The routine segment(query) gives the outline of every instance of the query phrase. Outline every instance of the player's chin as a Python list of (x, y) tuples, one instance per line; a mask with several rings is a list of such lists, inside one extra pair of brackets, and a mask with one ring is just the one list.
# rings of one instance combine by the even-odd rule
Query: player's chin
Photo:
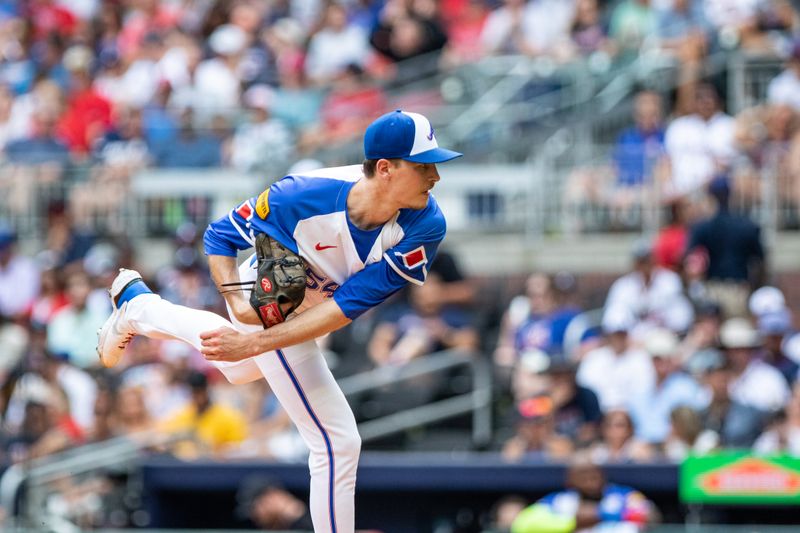
[(427, 206), (430, 195), (429, 192), (425, 192), (420, 195), (413, 200), (409, 206), (409, 208), (416, 210), (424, 209)]

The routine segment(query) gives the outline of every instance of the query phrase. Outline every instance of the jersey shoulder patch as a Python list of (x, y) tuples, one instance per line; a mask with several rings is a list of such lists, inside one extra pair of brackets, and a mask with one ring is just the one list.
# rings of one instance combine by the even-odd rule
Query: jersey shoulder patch
[(266, 219), (266, 218), (270, 211), (269, 202), (268, 203), (269, 198), (270, 188), (266, 188), (257, 198), (256, 203), (256, 214), (262, 219)]

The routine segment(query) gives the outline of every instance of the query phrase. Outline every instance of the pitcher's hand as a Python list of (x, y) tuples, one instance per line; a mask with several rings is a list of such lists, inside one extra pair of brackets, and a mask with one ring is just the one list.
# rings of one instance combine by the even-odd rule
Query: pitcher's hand
[(258, 354), (253, 349), (254, 344), (250, 334), (238, 331), (231, 328), (224, 327), (215, 330), (204, 332), (200, 334), (201, 342), (202, 346), (201, 351), (205, 358), (210, 361), (219, 361), (236, 362)]

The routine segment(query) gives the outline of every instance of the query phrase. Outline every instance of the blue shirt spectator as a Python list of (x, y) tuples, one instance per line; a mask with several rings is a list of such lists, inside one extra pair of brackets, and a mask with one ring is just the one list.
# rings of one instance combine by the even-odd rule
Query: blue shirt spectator
[(634, 114), (635, 125), (623, 131), (617, 139), (612, 156), (613, 162), (617, 170), (617, 184), (626, 187), (638, 186), (650, 180), (651, 174), (655, 165), (664, 153), (664, 139), (665, 131), (662, 124), (661, 97), (656, 92), (644, 91), (636, 95)]

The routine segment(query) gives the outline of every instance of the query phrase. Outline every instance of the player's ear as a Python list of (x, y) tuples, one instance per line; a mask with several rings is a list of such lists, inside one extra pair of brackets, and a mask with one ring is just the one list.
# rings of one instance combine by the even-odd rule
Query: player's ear
[(393, 166), (391, 161), (387, 159), (379, 159), (376, 164), (375, 173), (376, 177), (384, 177), (388, 176), (391, 167)]

